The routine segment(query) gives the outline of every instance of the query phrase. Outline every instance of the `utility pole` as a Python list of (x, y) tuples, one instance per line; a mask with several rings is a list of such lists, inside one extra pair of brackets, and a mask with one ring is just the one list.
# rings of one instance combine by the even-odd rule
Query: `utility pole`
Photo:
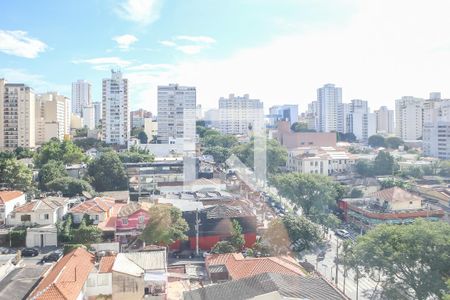
[(359, 296), (359, 270), (357, 266), (356, 271), (356, 300), (358, 300)]
[(196, 256), (199, 256), (199, 228), (200, 222), (198, 214), (198, 207), (196, 210), (196, 221), (195, 225), (196, 233)]
[(336, 263), (335, 261), (336, 267), (336, 271), (335, 280), (336, 288), (338, 285), (338, 268), (339, 252), (339, 242), (337, 239), (336, 250), (336, 259), (335, 257)]

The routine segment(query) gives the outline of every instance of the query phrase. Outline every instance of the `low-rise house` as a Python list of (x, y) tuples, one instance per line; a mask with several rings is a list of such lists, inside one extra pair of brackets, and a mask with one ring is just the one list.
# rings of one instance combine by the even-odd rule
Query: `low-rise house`
[(112, 298), (112, 268), (116, 258), (116, 256), (103, 256), (100, 260), (91, 271), (88, 278), (86, 283), (84, 295), (90, 299), (93, 298), (95, 299), (100, 296)]
[(0, 191), (0, 224), (5, 224), (7, 219), (9, 215), (14, 209), (16, 207), (25, 204), (26, 200), (25, 194), (21, 191), (11, 190), (13, 191)]
[(31, 294), (28, 299), (39, 300), (59, 300), (64, 299), (69, 300), (84, 299), (85, 297), (86, 282), (92, 269), (94, 268), (94, 255), (90, 253), (86, 250), (80, 247), (67, 254), (63, 257), (45, 274), (43, 278)]
[(213, 285), (183, 293), (183, 299), (188, 300), (222, 300), (269, 299), (274, 300), (291, 299), (328, 300), (346, 300), (350, 299), (331, 284), (321, 277), (307, 277), (274, 273), (264, 273), (220, 284)]
[(288, 275), (304, 276), (305, 272), (295, 259), (289, 256), (259, 257), (261, 258), (249, 257), (245, 258), (241, 253), (229, 253), (225, 254), (215, 254), (207, 256), (205, 260), (206, 269), (210, 279), (214, 282), (220, 281), (233, 280), (249, 277), (259, 274), (270, 272)]
[(54, 246), (55, 248), (58, 244), (57, 234), (58, 236), (57, 227), (53, 224), (49, 225), (45, 225), (34, 227), (27, 228), (26, 233), (26, 247), (50, 247)]
[(47, 198), (35, 200), (14, 208), (14, 209), (9, 215), (6, 223), (13, 226), (22, 225), (26, 226), (35, 225), (51, 225), (61, 220), (68, 210), (68, 198), (56, 197), (47, 197)]
[(120, 242), (120, 244), (126, 244), (132, 239), (140, 235), (147, 224), (149, 220), (149, 204), (145, 203), (131, 202), (127, 204), (122, 206), (117, 216), (116, 223), (116, 240)]
[(440, 209), (433, 209), (427, 204), (423, 202), (423, 198), (413, 194), (398, 187), (394, 187), (376, 192), (365, 198), (357, 198), (343, 199), (339, 202), (339, 206), (343, 211), (346, 222), (350, 222), (363, 230), (369, 229), (379, 224), (385, 223), (392, 224), (405, 224), (410, 223), (417, 218), (425, 218), (431, 220), (440, 220), (444, 215), (444, 211)]
[(68, 176), (73, 178), (80, 179), (84, 177), (86, 175), (87, 171), (87, 165), (85, 164), (75, 164), (71, 165), (67, 165), (65, 168), (68, 175)]
[(167, 275), (167, 258), (165, 249), (151, 251), (128, 253), (119, 253), (116, 258), (112, 268), (112, 300), (120, 300), (125, 299), (129, 300), (152, 299), (166, 299)]
[(96, 197), (96, 198), (89, 200), (83, 202), (71, 208), (69, 212), (73, 214), (73, 223), (77, 224), (81, 223), (82, 218), (86, 213), (90, 218), (93, 224), (97, 225), (101, 222), (103, 222), (112, 215), (112, 210), (115, 203), (114, 199), (105, 197)]

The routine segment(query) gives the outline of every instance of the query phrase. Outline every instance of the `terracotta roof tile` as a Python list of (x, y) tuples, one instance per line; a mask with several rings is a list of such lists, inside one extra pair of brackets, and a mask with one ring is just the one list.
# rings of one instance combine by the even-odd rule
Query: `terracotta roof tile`
[(77, 299), (88, 277), (88, 276), (94, 265), (94, 255), (82, 248), (77, 248), (63, 257), (51, 268), (31, 294), (30, 299), (42, 300)]
[(382, 190), (381, 190), (372, 194), (372, 196), (390, 202), (403, 202), (413, 200), (413, 199), (418, 200), (422, 200), (422, 198), (413, 194), (410, 193), (398, 187), (394, 187)]
[(108, 212), (114, 204), (114, 200), (110, 198), (103, 198), (97, 197), (91, 200), (88, 200), (73, 207), (70, 211), (70, 212), (75, 213), (97, 213)]
[(33, 201), (27, 203), (21, 206), (14, 209), (14, 212), (18, 212), (25, 213), (41, 210), (51, 210), (55, 209), (59, 207), (62, 207), (67, 200), (67, 198), (51, 197), (48, 198), (40, 199)]
[(301, 267), (293, 258), (287, 256), (252, 258), (245, 258), (239, 253), (231, 253), (227, 254), (217, 254), (206, 257), (206, 265), (208, 269), (209, 266), (222, 265), (226, 266), (230, 277), (234, 280), (251, 276), (258, 274), (269, 272), (291, 275), (305, 275)]
[(17, 198), (23, 195), (23, 193), (22, 191), (18, 191), (14, 190), (12, 191), (0, 191), (0, 203), (3, 204), (6, 202), (8, 202)]
[(105, 256), (101, 258), (99, 265), (99, 273), (111, 273), (116, 257), (117, 256)]

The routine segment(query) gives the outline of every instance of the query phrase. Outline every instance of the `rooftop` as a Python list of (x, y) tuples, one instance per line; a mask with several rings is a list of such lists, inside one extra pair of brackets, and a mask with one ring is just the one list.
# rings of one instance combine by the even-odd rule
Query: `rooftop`
[(60, 207), (63, 207), (68, 200), (68, 198), (58, 197), (47, 197), (47, 198), (35, 200), (27, 203), (14, 209), (14, 212), (19, 213), (28, 213), (37, 211), (48, 210), (53, 210)]
[(219, 205), (209, 206), (204, 209), (204, 210), (208, 219), (232, 218), (247, 216), (254, 216), (253, 212), (249, 209), (245, 207), (241, 206), (233, 206), (221, 204), (217, 204)]
[(260, 295), (272, 294), (273, 296), (277, 294), (281, 295), (280, 299), (285, 298), (316, 300), (336, 300), (349, 299), (326, 281), (319, 277), (308, 277), (271, 273), (264, 273), (245, 278), (190, 291), (183, 294), (185, 300), (207, 300), (211, 299), (218, 300), (229, 300), (227, 299), (239, 300), (250, 299)]
[(114, 199), (105, 197), (97, 197), (91, 200), (88, 200), (77, 205), (70, 209), (71, 214), (72, 213), (98, 213), (107, 212), (112, 208), (115, 203)]
[(101, 273), (111, 273), (113, 268), (114, 263), (116, 258), (116, 256), (106, 256), (102, 257), (99, 263), (98, 272)]
[(408, 202), (412, 200), (419, 200), (419, 201), (423, 200), (422, 198), (411, 193), (398, 187), (393, 187), (387, 189), (381, 190), (372, 194), (371, 196), (375, 198), (393, 203), (404, 202)]
[(3, 204), (10, 201), (15, 199), (23, 195), (24, 194), (22, 191), (18, 191), (15, 190), (11, 191), (0, 191), (0, 204)]
[(160, 250), (128, 253), (119, 253), (116, 257), (115, 261), (112, 268), (113, 271), (131, 275), (136, 277), (140, 276), (146, 272), (151, 271), (160, 271), (167, 272), (167, 261), (166, 252), (165, 248)]
[(205, 260), (206, 267), (210, 269), (210, 266), (225, 266), (231, 278), (234, 280), (252, 276), (258, 274), (269, 272), (290, 275), (305, 275), (303, 270), (296, 260), (291, 257), (286, 256), (251, 258), (244, 258), (241, 253), (229, 253), (225, 254), (215, 254), (208, 256)]
[(32, 293), (30, 298), (35, 299), (44, 300), (77, 299), (94, 265), (94, 256), (86, 250), (80, 247), (67, 254), (63, 257), (47, 272), (42, 280)]

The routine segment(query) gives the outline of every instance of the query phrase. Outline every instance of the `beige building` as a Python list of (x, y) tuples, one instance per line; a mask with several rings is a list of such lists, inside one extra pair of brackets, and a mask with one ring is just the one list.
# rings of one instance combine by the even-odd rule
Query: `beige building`
[(71, 115), (70, 128), (73, 129), (79, 129), (83, 128), (83, 118), (76, 114), (72, 113)]
[(8, 84), (4, 79), (0, 79), (0, 149), (5, 150), (10, 150), (20, 146), (21, 147), (31, 148), (35, 147), (35, 94), (31, 88), (23, 84)]
[(279, 121), (277, 130), (274, 134), (274, 138), (277, 139), (280, 144), (288, 149), (291, 149), (299, 147), (336, 147), (336, 132), (293, 132), (290, 128), (289, 122), (283, 121)]
[(288, 155), (287, 167), (290, 171), (308, 174), (332, 175), (350, 171), (356, 162), (356, 158), (350, 153), (330, 147), (301, 147), (289, 150)]
[(158, 125), (157, 121), (152, 119), (153, 118), (145, 118), (144, 121), (144, 132), (147, 134), (148, 140), (149, 143), (152, 140), (153, 136), (157, 136), (158, 132)]
[(49, 92), (44, 94), (40, 94), (36, 96), (36, 144), (40, 145), (48, 141), (52, 138), (56, 138), (62, 141), (65, 135), (70, 134), (70, 121), (68, 118), (70, 101), (67, 97), (57, 94), (57, 92)]

